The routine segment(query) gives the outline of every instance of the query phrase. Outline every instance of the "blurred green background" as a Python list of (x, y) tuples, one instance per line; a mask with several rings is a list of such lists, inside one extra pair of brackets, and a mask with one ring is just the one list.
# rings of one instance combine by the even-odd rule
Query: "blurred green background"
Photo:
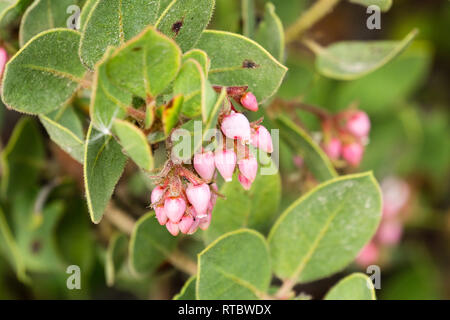
[[(392, 9), (381, 16), (381, 30), (369, 30), (365, 27), (367, 17), (366, 8), (342, 1), (333, 12), (308, 31), (308, 35), (323, 45), (343, 40), (402, 39), (411, 29), (418, 28), (421, 32), (412, 45), (396, 59), (380, 69), (360, 79), (347, 82), (327, 79), (314, 71), (314, 54), (296, 42), (286, 49), (286, 61), (289, 71), (277, 97), (286, 100), (296, 99), (334, 111), (341, 110), (356, 102), (370, 115), (372, 122), (370, 141), (360, 171), (373, 170), (379, 182), (388, 177), (395, 177), (409, 184), (411, 195), (402, 213), (405, 228), (400, 244), (384, 247), (378, 262), (382, 271), (381, 290), (377, 290), (378, 299), (450, 299), (450, 187), (450, 131), (449, 127), (450, 83), (450, 1), (395, 0)], [(133, 279), (124, 267), (114, 287), (108, 287), (105, 282), (104, 265), (107, 244), (115, 229), (107, 223), (92, 225), (83, 197), (82, 167), (52, 143), (39, 123), (30, 119), (20, 123), (23, 128), (12, 131), (22, 116), (1, 106), (0, 111), (2, 152), (9, 152), (8, 147), (14, 140), (13, 157), (8, 168), (15, 190), (2, 190), (7, 196), (0, 219), (0, 229), (9, 224), (24, 258), (22, 263), (27, 266), (27, 273), (17, 276), (15, 271), (24, 266), (11, 266), (11, 258), (4, 249), (9, 237), (0, 238), (0, 299), (34, 299), (109, 298), (128, 299), (137, 298), (168, 299), (179, 290), (186, 277), (163, 264), (156, 274), (144, 279)], [(146, 212), (150, 189), (135, 167), (129, 166), (119, 184), (114, 197), (121, 206), (137, 218)], [(296, 168), (291, 151), (282, 146), (280, 159), (283, 187), (282, 210), (308, 187), (304, 168)], [(210, 28), (238, 32), (242, 32), (241, 3), (237, 0), (216, 0), (217, 6)], [(314, 1), (298, 0), (273, 0), (278, 14), (287, 28)], [(341, 274), (296, 288), (318, 298), (322, 297), (329, 287), (349, 271), (365, 269), (354, 264)], [(65, 267), (70, 263), (82, 268), (82, 290), (67, 290)], [(319, 130), (319, 124), (315, 118), (299, 110), (295, 111), (311, 131)], [(184, 244), (186, 250), (194, 255), (202, 243), (193, 238)], [(261, 21), (265, 0), (257, 2), (256, 15)], [(46, 206), (42, 209), (35, 200), (37, 194), (46, 197)], [(42, 210), (52, 218), (39, 225)], [(6, 168), (2, 165), (2, 180)]]

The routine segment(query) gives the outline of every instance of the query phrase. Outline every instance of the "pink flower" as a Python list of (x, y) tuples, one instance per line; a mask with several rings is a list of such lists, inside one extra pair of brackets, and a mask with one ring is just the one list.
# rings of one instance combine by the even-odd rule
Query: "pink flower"
[(271, 153), (273, 152), (273, 145), (271, 136), (269, 132), (264, 126), (260, 125), (255, 128), (255, 129), (251, 136), (251, 144), (256, 147), (264, 151), (264, 152)]
[(164, 211), (166, 215), (170, 220), (170, 221), (174, 223), (178, 223), (182, 217), (186, 209), (186, 204), (185, 200), (180, 197), (174, 198), (175, 197), (172, 197), (165, 199), (164, 207)]
[(196, 218), (193, 222), (188, 232), (187, 233), (188, 235), (192, 235), (193, 234), (198, 230), (199, 225), (201, 221), (201, 219)]
[(372, 242), (371, 242), (365, 246), (360, 252), (356, 258), (356, 262), (360, 265), (365, 267), (370, 265), (374, 263), (378, 260), (379, 256), (379, 250), (377, 246)]
[(211, 198), (211, 192), (209, 186), (206, 184), (201, 184), (196, 186), (190, 185), (186, 190), (186, 194), (189, 201), (192, 205), (197, 213), (197, 217), (202, 217), (206, 216), (208, 210), (208, 206)]
[(164, 207), (165, 206), (161, 205), (155, 208), (156, 217), (160, 225), (164, 225), (167, 223), (168, 219), (167, 215), (165, 214)]
[(185, 215), (181, 220), (178, 225), (180, 231), (184, 234), (188, 234), (194, 222), (194, 218), (193, 217), (189, 215)]
[(208, 210), (208, 212), (211, 211), (211, 213), (216, 203), (218, 195), (217, 197), (216, 191), (217, 192), (218, 192), (218, 188), (216, 183), (214, 183), (210, 185), (211, 189), (215, 191), (215, 192), (211, 192), (211, 198)]
[(215, 163), (216, 167), (226, 182), (228, 182), (232, 181), (233, 172), (234, 172), (236, 164), (236, 155), (234, 151), (232, 150), (220, 150), (215, 153)]
[(165, 189), (160, 186), (158, 186), (154, 188), (151, 194), (151, 201), (152, 205), (160, 201), (164, 194), (165, 190)]
[(205, 230), (209, 228), (211, 222), (212, 216), (210, 212), (205, 218), (201, 219), (199, 225), (200, 229)]
[(6, 50), (2, 47), (0, 47), (0, 83), (1, 81), (6, 64), (8, 60), (8, 56)]
[(258, 166), (257, 160), (254, 156), (250, 154), (247, 158), (242, 159), (238, 162), (240, 173), (252, 183), (255, 179), (257, 174)]
[(215, 169), (214, 155), (212, 151), (204, 153), (199, 153), (195, 154), (193, 164), (194, 162), (194, 167), (197, 172), (203, 179), (207, 181), (211, 181), (214, 175)]
[(248, 120), (242, 113), (238, 113), (234, 112), (229, 115), (224, 117), (221, 125), (221, 129), (225, 136), (231, 139), (238, 139), (246, 143), (250, 141), (251, 132), (250, 128), (250, 124)]
[(380, 243), (387, 245), (394, 245), (399, 243), (401, 239), (401, 237), (403, 233), (403, 226), (400, 222), (396, 221), (386, 221), (381, 224), (377, 232), (377, 238)]
[(383, 217), (389, 218), (397, 215), (407, 204), (411, 193), (409, 185), (404, 181), (398, 178), (394, 177), (389, 177), (382, 180), (381, 187), (383, 195)]
[(339, 158), (341, 154), (342, 149), (342, 145), (341, 141), (338, 138), (334, 137), (322, 145), (323, 149), (330, 159), (335, 160)]
[(178, 235), (180, 230), (179, 227), (178, 223), (174, 223), (170, 221), (168, 221), (166, 225), (167, 230), (174, 236), (176, 236)]
[(258, 102), (254, 94), (250, 92), (245, 93), (240, 100), (241, 103), (243, 107), (251, 111), (255, 111), (254, 112), (258, 111)]
[(248, 191), (249, 190), (251, 189), (252, 183), (252, 182), (240, 173), (238, 176), (238, 179), (243, 188)]
[(356, 142), (352, 142), (354, 143), (348, 144), (343, 146), (342, 153), (343, 158), (351, 165), (355, 167), (359, 165), (362, 159), (364, 152), (364, 147), (360, 144)]
[(370, 131), (371, 126), (370, 119), (366, 113), (362, 111), (353, 111), (355, 112), (350, 112), (346, 123), (346, 128), (348, 132), (359, 138), (367, 137)]

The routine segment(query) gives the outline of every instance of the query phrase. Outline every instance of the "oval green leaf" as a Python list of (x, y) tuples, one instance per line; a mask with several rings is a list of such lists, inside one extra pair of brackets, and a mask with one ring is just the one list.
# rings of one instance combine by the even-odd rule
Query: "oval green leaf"
[(173, 300), (196, 300), (196, 279), (198, 279), (194, 276), (191, 276), (186, 282), (179, 293), (178, 294), (174, 296)]
[(2, 100), (7, 106), (21, 112), (35, 114), (48, 113), (66, 104), (83, 81), (85, 70), (80, 61), (77, 53), (80, 37), (78, 32), (67, 29), (55, 29), (39, 34), (25, 45), (9, 62), (6, 67), (3, 82)]
[(240, 35), (221, 31), (205, 30), (196, 47), (205, 51), (211, 60), (211, 68), (209, 72), (209, 80), (213, 85), (230, 86), (243, 86), (247, 85), (257, 98), (259, 102), (263, 103), (276, 93), (286, 73), (287, 68), (281, 64), (274, 58), (265, 49), (255, 42)]
[(80, 56), (82, 60), (89, 68), (93, 69), (97, 61), (101, 59), (108, 46), (118, 46), (123, 44), (137, 35), (146, 27), (153, 24), (156, 20), (159, 7), (159, 1), (155, 0), (99, 0), (90, 11), (84, 28), (80, 46)]
[(153, 169), (153, 158), (151, 150), (149, 145), (147, 139), (141, 130), (134, 125), (129, 122), (123, 120), (115, 119), (113, 127), (113, 132), (118, 138), (122, 147), (126, 153), (137, 165), (143, 169), (148, 171)]
[(281, 216), (273, 227), (269, 235), (269, 241), (274, 272), (281, 278), (289, 278), (293, 281), (308, 282), (331, 275), (341, 270), (352, 262), (364, 245), (371, 239), (377, 228), (381, 217), (381, 194), (378, 184), (371, 173), (366, 173), (336, 178), (320, 185), (293, 203)]
[(0, 3), (0, 27), (4, 27), (16, 20), (18, 18), (25, 12), (28, 7), (34, 0), (2, 0)]
[(379, 7), (382, 12), (386, 12), (387, 11), (391, 8), (392, 4), (392, 0), (349, 0), (350, 2), (368, 7), (374, 5)]
[(270, 2), (265, 5), (265, 12), (263, 20), (260, 24), (257, 31), (255, 35), (255, 40), (261, 45), (269, 52), (279, 61), (284, 61), (284, 46), (285, 48), (284, 29), (282, 23), (275, 11), (275, 6)]
[(369, 42), (361, 41), (347, 41), (336, 43), (324, 49), (317, 50), (318, 56), (316, 60), (316, 66), (318, 71), (325, 76), (331, 78), (341, 80), (354, 80), (370, 73), (380, 68), (399, 55), (412, 41), (416, 37), (418, 30), (411, 31), (402, 41), (373, 41)]
[(367, 275), (360, 273), (355, 273), (346, 277), (338, 282), (326, 295), (324, 299), (327, 300), (376, 300), (375, 291), (373, 284), (371, 280)]
[(219, 238), (198, 255), (198, 268), (196, 292), (198, 300), (253, 300), (262, 298), (269, 288), (271, 276), (269, 250), (266, 241), (262, 235), (255, 231), (243, 229), (226, 234)]
[(103, 133), (97, 130), (91, 125), (88, 131), (85, 144), (84, 173), (85, 190), (87, 199), (88, 207), (91, 219), (95, 223), (99, 223), (101, 220), (106, 207), (111, 197), (115, 187), (122, 173), (126, 163), (127, 158), (122, 152), (120, 145), (116, 142), (112, 136)]
[(109, 287), (114, 286), (116, 274), (123, 265), (127, 257), (128, 251), (128, 237), (124, 234), (118, 233), (113, 236), (110, 242), (106, 253), (105, 268), (105, 272), (106, 282)]

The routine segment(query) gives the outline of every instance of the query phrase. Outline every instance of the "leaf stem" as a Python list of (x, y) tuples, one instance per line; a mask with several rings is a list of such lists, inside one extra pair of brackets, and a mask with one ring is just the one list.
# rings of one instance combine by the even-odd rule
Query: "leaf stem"
[[(105, 215), (106, 219), (120, 230), (130, 236), (134, 229), (136, 222), (133, 218), (112, 204), (110, 204), (107, 209)], [(197, 272), (197, 266), (196, 262), (192, 260), (177, 249), (169, 255), (168, 260), (173, 266), (182, 271), (190, 275), (195, 275)]]
[(319, 0), (302, 15), (298, 19), (293, 25), (288, 28), (285, 34), (285, 38), (286, 44), (292, 43), (296, 39), (307, 30), (311, 27), (318, 21), (332, 11), (334, 7), (338, 4), (340, 0)]

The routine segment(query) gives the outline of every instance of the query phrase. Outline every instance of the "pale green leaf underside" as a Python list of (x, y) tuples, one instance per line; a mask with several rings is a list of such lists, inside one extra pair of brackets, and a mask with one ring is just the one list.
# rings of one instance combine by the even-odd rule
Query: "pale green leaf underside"
[(2, 99), (6, 105), (20, 112), (35, 114), (51, 112), (67, 103), (81, 83), (85, 73), (85, 69), (80, 61), (77, 53), (80, 37), (78, 32), (67, 29), (54, 29), (40, 34), (27, 43), (7, 64), (3, 81)]
[(84, 160), (84, 137), (82, 125), (80, 120), (71, 106), (69, 104), (63, 112), (55, 111), (47, 115), (41, 114), (39, 117), (51, 139), (60, 147), (69, 154), (76, 160), (82, 164)]
[(341, 270), (351, 262), (362, 248), (371, 238), (377, 229), (381, 214), (381, 196), (378, 184), (371, 173), (365, 173), (336, 178), (320, 185), (293, 203), (282, 215), (273, 227), (269, 235), (273, 270), (281, 278), (291, 278), (300, 282), (308, 282), (328, 276)]
[(351, 80), (359, 78), (383, 66), (400, 54), (412, 41), (419, 31), (413, 29), (402, 41), (373, 41), (369, 42), (357, 41), (346, 41), (333, 44), (326, 48), (317, 52), (318, 56), (316, 60), (316, 66), (319, 72), (325, 76), (336, 79), (343, 80)]
[(36, 0), (26, 11), (21, 22), (19, 34), (19, 41), (21, 46), (22, 46), (37, 34), (44, 31), (55, 28), (63, 28), (67, 26), (67, 21), (70, 15), (65, 11), (72, 5), (79, 5), (79, 0)]
[(348, 0), (353, 3), (362, 5), (367, 7), (373, 5), (375, 5), (379, 7), (381, 11), (385, 12), (389, 10), (391, 8), (392, 4), (392, 0)]
[(276, 121), (280, 129), (280, 133), (285, 142), (289, 144), (293, 151), (302, 156), (308, 168), (313, 174), (317, 180), (323, 182), (338, 176), (338, 175), (327, 155), (323, 151), (302, 128), (298, 126), (290, 119), (284, 115), (280, 115)]
[(284, 37), (284, 29), (281, 21), (275, 12), (275, 6), (270, 2), (266, 4), (264, 18), (260, 25), (255, 35), (255, 40), (269, 52), (279, 61), (283, 61), (284, 57), (284, 48), (285, 44)]
[(140, 218), (134, 229), (131, 237), (129, 251), (130, 255), (129, 259), (130, 267), (135, 274), (140, 275), (151, 273), (168, 257), (175, 248), (177, 243), (176, 238), (169, 233), (166, 228), (160, 225), (159, 224), (153, 212)]
[(117, 85), (144, 99), (151, 97), (155, 97), (163, 92), (175, 78), (179, 70), (181, 62), (181, 52), (175, 42), (158, 32), (153, 27), (149, 27), (136, 37), (117, 50), (107, 62), (107, 73), (110, 79)]
[(173, 297), (173, 300), (196, 300), (196, 279), (198, 279), (194, 276), (191, 276), (186, 282), (178, 294)]
[(264, 102), (276, 93), (285, 75), (287, 69), (274, 58), (265, 49), (255, 42), (240, 35), (221, 31), (205, 30), (196, 47), (205, 51), (211, 60), (211, 68), (209, 72), (209, 80), (213, 85), (232, 86), (243, 86), (248, 85), (250, 91), (254, 93), (260, 103)]
[(88, 131), (85, 144), (85, 151), (84, 172), (85, 188), (88, 206), (91, 218), (94, 223), (99, 223), (101, 219), (117, 183), (124, 169), (127, 158), (122, 152), (120, 145), (116, 142), (112, 136), (106, 135), (91, 126)]
[(156, 24), (157, 29), (176, 41), (182, 50), (185, 52), (192, 48), (196, 44), (200, 37), (202, 32), (208, 25), (213, 13), (215, 2), (215, 0), (174, 0), (161, 15)]
[(269, 175), (263, 175), (259, 172), (250, 190), (245, 192), (235, 175), (232, 182), (224, 184), (220, 191), (226, 198), (218, 198), (213, 213), (213, 218), (211, 224), (205, 234), (205, 239), (208, 243), (225, 233), (242, 228), (251, 228), (259, 231), (263, 233), (267, 233), (276, 216), (281, 196), (281, 180), (279, 174)]
[(93, 69), (94, 65), (101, 59), (108, 46), (119, 46), (137, 35), (146, 27), (153, 24), (156, 20), (159, 9), (159, 1), (155, 0), (99, 0), (89, 13), (84, 28), (80, 48), (80, 56), (82, 60), (89, 68)]
[(244, 229), (226, 234), (219, 238), (198, 255), (198, 264), (197, 285), (196, 289), (197, 299), (202, 300), (216, 299), (218, 300), (237, 299), (250, 300), (259, 299), (263, 293), (267, 292), (270, 282), (271, 276), (269, 252), (265, 239), (260, 234), (255, 231)]
[(376, 300), (375, 291), (373, 284), (371, 280), (367, 275), (360, 273), (355, 273), (348, 276), (341, 280), (333, 287), (330, 290), (326, 295), (324, 299), (327, 300)]
[(128, 237), (124, 234), (118, 233), (112, 237), (107, 249), (105, 263), (105, 276), (107, 285), (111, 287), (114, 285), (117, 272), (118, 272), (125, 261), (127, 256), (128, 248)]
[(153, 169), (153, 158), (151, 150), (149, 145), (147, 139), (141, 130), (129, 122), (118, 119), (114, 121), (113, 130), (114, 133), (118, 138), (122, 147), (126, 153), (137, 165), (143, 169), (148, 171)]

